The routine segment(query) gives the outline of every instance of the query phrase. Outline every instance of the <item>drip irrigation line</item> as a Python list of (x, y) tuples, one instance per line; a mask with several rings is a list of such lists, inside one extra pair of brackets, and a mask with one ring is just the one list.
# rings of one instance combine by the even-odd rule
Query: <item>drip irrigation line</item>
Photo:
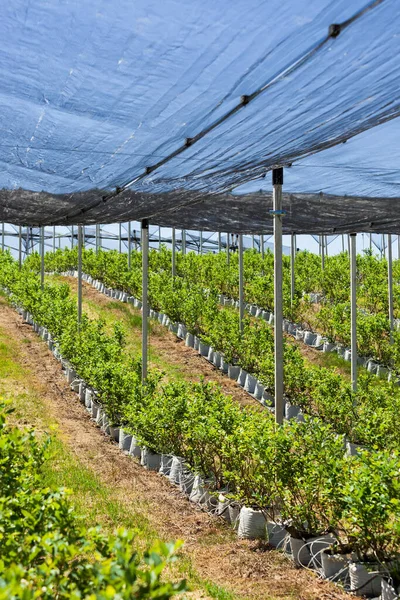
[(117, 187), (115, 191), (104, 196), (90, 205), (64, 217), (56, 220), (53, 224), (83, 215), (87, 212), (109, 201), (136, 183), (140, 181), (184, 152), (237, 113), (261, 95), (280, 81), (293, 73), (306, 63), (321, 49), (331, 40), (339, 36), (340, 33), (371, 10), (384, 2), (384, 0), (373, 0), (347, 20), (339, 24), (331, 24), (325, 37), (316, 44), (310, 48), (301, 56), (291, 64), (284, 68), (261, 86), (253, 92), (247, 95), (242, 95), (239, 103), (223, 115), (192, 137), (186, 139), (184, 143), (171, 153), (154, 164), (145, 168), (144, 172)]

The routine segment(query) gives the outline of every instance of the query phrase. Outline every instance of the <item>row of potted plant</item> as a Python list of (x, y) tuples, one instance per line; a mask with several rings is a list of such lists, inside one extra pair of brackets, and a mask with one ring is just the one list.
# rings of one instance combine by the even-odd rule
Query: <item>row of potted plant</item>
[(46, 285), (41, 289), (38, 277), (26, 268), (20, 271), (9, 255), (2, 255), (0, 262), (0, 283), (11, 293), (11, 297), (52, 334), (49, 341), (93, 392), (116, 436), (130, 434), (135, 441), (153, 455), (171, 456), (184, 457), (186, 465), (204, 481), (210, 482), (211, 490), (243, 505), (250, 510), (284, 526), (290, 534), (292, 551), (300, 564), (304, 562), (304, 547), (311, 543), (320, 548), (335, 543), (333, 554), (346, 554), (345, 558), (335, 558), (341, 565), (336, 574), (346, 570), (349, 557), (373, 564), (371, 568), (395, 575), (394, 563), (399, 547), (400, 516), (399, 461), (397, 452), (386, 450), (366, 450), (356, 457), (347, 456), (342, 438), (331, 427), (317, 419), (306, 419), (304, 423), (291, 422), (276, 430), (271, 415), (242, 409), (216, 387), (209, 384), (166, 383), (158, 372), (151, 372), (145, 388), (140, 385), (139, 361), (128, 355), (123, 346), (123, 333), (118, 326), (112, 335), (106, 333), (103, 324), (91, 321), (85, 315), (78, 329), (75, 303), (70, 299), (67, 285)]
[[(284, 358), (284, 379), (286, 399), (310, 415), (319, 416), (328, 423), (332, 424), (337, 432), (346, 436), (350, 442), (380, 448), (398, 448), (400, 389), (392, 383), (377, 382), (367, 374), (360, 375), (357, 393), (352, 392), (350, 384), (338, 374), (327, 368), (307, 365), (298, 348), (293, 344), (285, 343)], [(215, 350), (222, 353), (226, 363), (236, 364), (255, 376), (271, 395), (274, 391), (274, 345), (273, 330), (267, 323), (246, 318), (244, 322), (244, 332), (240, 334), (238, 312), (232, 308), (219, 306), (217, 292), (181, 277), (172, 279), (170, 269), (164, 268), (168, 262), (163, 253), (152, 252), (150, 262), (157, 271), (150, 271), (150, 303), (153, 308), (165, 312), (171, 320), (185, 323), (190, 333), (198, 336)], [(137, 273), (141, 267), (137, 254), (132, 272), (127, 271), (124, 257), (116, 252), (101, 252), (97, 255), (91, 251), (86, 251), (83, 258), (84, 269), (93, 276), (102, 277), (106, 284), (116, 286), (133, 294), (138, 291), (131, 284), (130, 276), (137, 282)], [(48, 269), (74, 267), (75, 253), (67, 251), (46, 255), (46, 265)], [(111, 276), (106, 269), (111, 265)]]

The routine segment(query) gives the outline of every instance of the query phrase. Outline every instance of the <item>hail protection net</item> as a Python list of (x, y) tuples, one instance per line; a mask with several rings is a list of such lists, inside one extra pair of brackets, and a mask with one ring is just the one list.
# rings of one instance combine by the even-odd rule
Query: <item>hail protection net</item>
[[(272, 0), (202, 1), (82, 0), (36, 2), (18, 0), (0, 5), (1, 67), (0, 220), (26, 225), (96, 223), (148, 218), (159, 225), (212, 230), (255, 232), (271, 232), (270, 177), (262, 179), (271, 168), (280, 165), (285, 167), (285, 231), (335, 233), (355, 230), (398, 231), (399, 221), (389, 219), (400, 202), (397, 179), (389, 167), (399, 164), (398, 136), (400, 107), (398, 92), (400, 82), (399, 47), (400, 4), (395, 0)], [(391, 155), (383, 170), (379, 168), (385, 153)], [(387, 135), (394, 145), (388, 151)]]

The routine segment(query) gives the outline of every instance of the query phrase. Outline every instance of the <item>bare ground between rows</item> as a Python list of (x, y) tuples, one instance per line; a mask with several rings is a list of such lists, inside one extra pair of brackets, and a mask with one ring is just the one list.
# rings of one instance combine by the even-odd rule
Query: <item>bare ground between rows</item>
[[(260, 404), (246, 392), (234, 381), (230, 379), (212, 365), (195, 350), (185, 345), (184, 341), (178, 338), (164, 327), (153, 322), (152, 330), (149, 334), (149, 343), (152, 351), (156, 353), (165, 362), (171, 365), (178, 365), (180, 372), (184, 378), (190, 381), (198, 381), (201, 376), (206, 380), (218, 383), (224, 393), (231, 396), (243, 406), (250, 406), (262, 411)], [(89, 284), (83, 281), (84, 291), (84, 298), (91, 300), (105, 307), (110, 304), (116, 304), (106, 296), (95, 289)], [(77, 280), (72, 277), (64, 277), (75, 293), (77, 289)], [(142, 314), (138, 310), (126, 304), (133, 313)], [(130, 334), (136, 333), (140, 337), (140, 332), (131, 330)], [(91, 316), (89, 310), (87, 315)]]
[(277, 551), (270, 551), (264, 544), (236, 540), (231, 530), (217, 519), (201, 511), (194, 506), (164, 479), (155, 473), (145, 471), (136, 460), (124, 455), (90, 420), (87, 413), (67, 384), (60, 366), (46, 346), (9, 306), (2, 304), (0, 308), (0, 326), (8, 337), (18, 345), (20, 363), (32, 373), (30, 384), (40, 392), (44, 404), (58, 425), (63, 440), (81, 463), (97, 474), (103, 482), (119, 492), (119, 500), (122, 506), (137, 503), (146, 505), (147, 515), (158, 534), (165, 539), (181, 539), (185, 541), (184, 551), (191, 557), (193, 564), (200, 576), (224, 587), (245, 598), (260, 599), (271, 598), (309, 600), (344, 600), (350, 597), (335, 586), (320, 580), (312, 573), (294, 568), (289, 561)]

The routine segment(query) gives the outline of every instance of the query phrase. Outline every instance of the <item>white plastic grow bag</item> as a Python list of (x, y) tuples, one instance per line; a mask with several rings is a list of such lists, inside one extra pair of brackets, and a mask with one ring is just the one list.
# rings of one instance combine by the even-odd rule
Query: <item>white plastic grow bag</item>
[(324, 551), (321, 552), (322, 573), (325, 579), (328, 579), (334, 582), (340, 581), (344, 581), (348, 578), (349, 568), (349, 560), (347, 556), (338, 554), (329, 554)]
[(271, 546), (279, 549), (283, 548), (284, 545), (289, 535), (283, 526), (278, 523), (271, 521), (267, 521), (267, 534), (268, 542)]
[(247, 371), (241, 368), (237, 379), (237, 383), (242, 387), (244, 386), (246, 379), (247, 375)]
[(396, 590), (394, 586), (389, 582), (382, 578), (381, 583), (381, 593), (380, 600), (398, 600), (399, 596), (400, 589)]
[(130, 449), (129, 450), (129, 455), (133, 456), (137, 458), (141, 458), (141, 448), (139, 445), (135, 436), (132, 436)]
[(253, 394), (254, 393), (257, 381), (255, 377), (251, 374), (247, 373), (245, 381), (244, 388), (249, 394)]
[(185, 340), (185, 346), (193, 348), (194, 346), (194, 336), (191, 332), (187, 332)]
[(243, 506), (240, 510), (238, 532), (238, 537), (242, 539), (266, 539), (266, 526), (267, 524), (265, 516), (262, 511), (253, 509), (249, 507)]
[(109, 433), (112, 438), (118, 443), (119, 443), (119, 437), (120, 431), (119, 427), (111, 426), (109, 428)]
[(180, 481), (180, 475), (182, 471), (184, 463), (184, 459), (182, 457), (174, 456), (173, 457), (171, 462), (170, 471), (168, 477), (172, 484), (179, 485)]
[(191, 470), (186, 464), (184, 464), (181, 471), (179, 475), (179, 487), (182, 492), (189, 497), (192, 491), (195, 478), (195, 474)]
[(159, 471), (161, 462), (161, 455), (157, 453), (154, 453), (147, 449), (144, 446), (141, 450), (141, 463), (146, 469), (154, 471)]
[(237, 380), (239, 376), (239, 374), (241, 370), (240, 366), (228, 364), (228, 370), (227, 369), (228, 377), (233, 380)]
[(171, 465), (172, 465), (173, 455), (167, 454), (161, 454), (161, 458), (160, 465), (159, 473), (167, 477), (170, 475)]
[(200, 340), (199, 344), (199, 348), (198, 350), (200, 355), (206, 358), (207, 358), (209, 352), (210, 346), (204, 342)]
[(349, 566), (350, 582), (350, 591), (354, 593), (357, 596), (365, 596), (372, 597), (379, 596), (381, 589), (382, 575), (379, 570), (379, 565), (370, 565), (370, 570), (368, 570), (364, 564), (360, 563), (351, 562)]
[(129, 452), (131, 445), (132, 439), (132, 435), (126, 432), (125, 432), (123, 428), (120, 428), (119, 443), (119, 448), (123, 451), (125, 452)]

